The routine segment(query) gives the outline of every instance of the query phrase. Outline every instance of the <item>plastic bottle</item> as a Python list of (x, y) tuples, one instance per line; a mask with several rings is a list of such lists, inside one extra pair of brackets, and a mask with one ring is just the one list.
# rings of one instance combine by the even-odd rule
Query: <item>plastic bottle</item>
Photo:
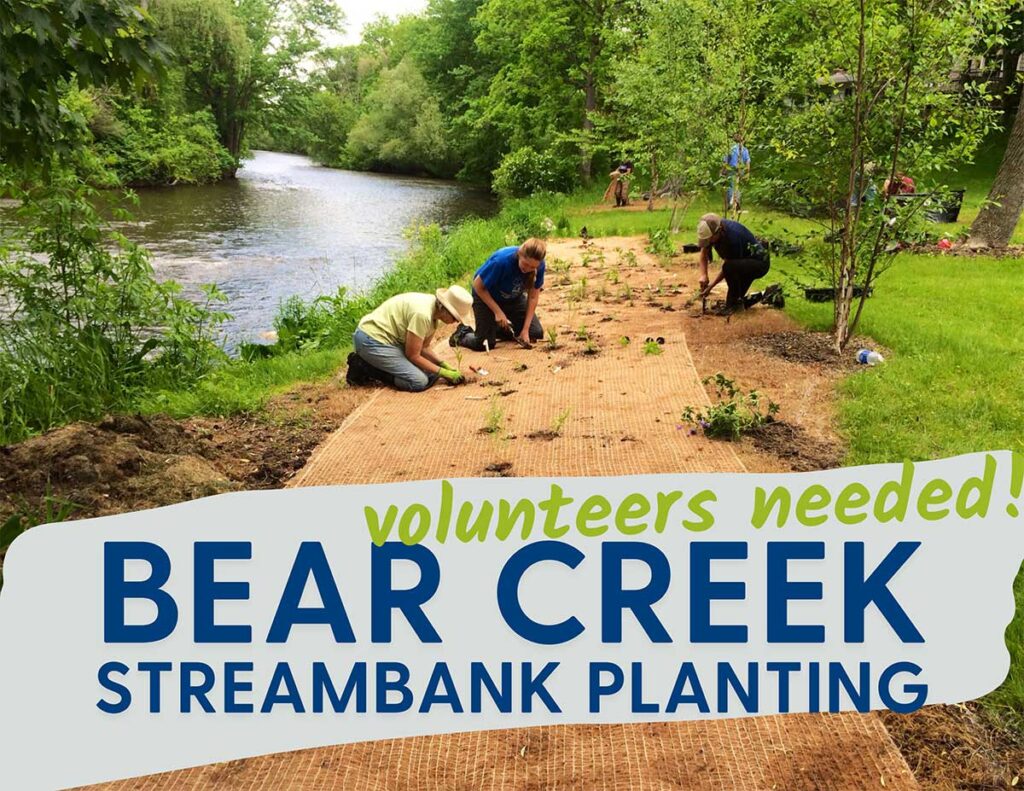
[(858, 363), (872, 366), (884, 362), (884, 357), (879, 353), (875, 351), (866, 349), (860, 349), (857, 354), (857, 358)]

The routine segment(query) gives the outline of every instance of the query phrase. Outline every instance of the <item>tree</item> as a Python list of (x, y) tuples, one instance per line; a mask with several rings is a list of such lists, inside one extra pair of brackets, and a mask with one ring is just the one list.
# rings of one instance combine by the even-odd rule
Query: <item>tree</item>
[(968, 244), (973, 247), (1007, 247), (1024, 210), (1024, 113), (1018, 109), (1003, 158), (985, 203), (971, 227)]
[(353, 163), (359, 167), (404, 172), (425, 171), (435, 175), (449, 174), (451, 170), (444, 126), (437, 99), (411, 60), (406, 58), (393, 69), (385, 69), (366, 101), (367, 111), (356, 121), (349, 134), (347, 149)]
[(156, 74), (166, 51), (156, 38), (149, 16), (135, 3), (128, 0), (108, 0), (102, 3), (84, 3), (71, 0), (6, 0), (0, 7), (0, 159), (10, 163), (25, 163), (41, 159), (65, 140), (64, 131), (81, 120), (67, 113), (63, 102), (64, 90), (71, 81), (81, 86), (111, 84), (132, 85)]
[(480, 31), (475, 42), (482, 55), (499, 65), (484, 94), (471, 102), (467, 115), (474, 133), (502, 141), (498, 154), (525, 147), (545, 149), (561, 146), (574, 151), (584, 183), (591, 178), (594, 140), (594, 123), (611, 78), (610, 57), (617, 47), (626, 45), (634, 32), (631, 22), (632, 5), (626, 0), (491, 0), (483, 5), (475, 18)]
[(336, 6), (328, 0), (153, 0), (153, 13), (184, 71), (184, 87), (192, 109), (209, 108), (216, 120), (220, 140), (237, 162), (226, 175), (234, 175), (249, 125), (273, 104), (289, 94), (289, 88), (304, 79), (303, 63), (321, 48), (323, 31), (340, 26), (342, 17)]
[[(919, 184), (969, 158), (995, 121), (996, 112), (981, 86), (965, 91), (952, 90), (945, 76), (973, 52), (985, 50), (984, 30), (1007, 11), (1009, 2), (910, 0), (896, 4), (887, 0), (813, 0), (790, 3), (773, 16), (772, 51), (764, 59), (772, 74), (768, 123), (773, 149), (768, 165), (781, 191), (803, 205), (804, 212), (826, 214), (828, 234), (824, 260), (836, 290), (834, 325), (836, 351), (844, 350), (861, 317), (867, 293), (878, 274), (888, 266), (919, 215), (922, 201), (901, 204), (886, 193), (872, 200), (871, 181), (911, 172)], [(864, 289), (854, 310), (855, 288)]]

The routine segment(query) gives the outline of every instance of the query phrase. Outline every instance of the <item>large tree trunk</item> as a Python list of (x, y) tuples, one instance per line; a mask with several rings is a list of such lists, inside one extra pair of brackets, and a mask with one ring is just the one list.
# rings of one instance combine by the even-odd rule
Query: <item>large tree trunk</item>
[(1003, 159), (988, 196), (988, 201), (983, 207), (972, 225), (968, 245), (972, 247), (1005, 247), (1009, 243), (1024, 208), (1024, 113), (1018, 110)]

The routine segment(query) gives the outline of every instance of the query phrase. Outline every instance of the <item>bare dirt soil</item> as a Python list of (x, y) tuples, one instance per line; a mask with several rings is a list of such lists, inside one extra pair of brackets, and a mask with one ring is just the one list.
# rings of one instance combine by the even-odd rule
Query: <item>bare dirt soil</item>
[(45, 498), (69, 505), (72, 520), (162, 506), (233, 490), (278, 488), (302, 467), (311, 452), (344, 418), (365, 395), (330, 382), (303, 386), (273, 399), (262, 413), (228, 418), (197, 418), (181, 421), (162, 416), (114, 415), (96, 424), (76, 423), (11, 446), (0, 447), (0, 523), (16, 512), (35, 517), (43, 508)]

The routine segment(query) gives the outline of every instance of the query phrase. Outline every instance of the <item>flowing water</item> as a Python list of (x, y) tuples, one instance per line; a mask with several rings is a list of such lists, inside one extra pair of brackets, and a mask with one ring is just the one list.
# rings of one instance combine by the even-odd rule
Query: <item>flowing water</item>
[(487, 194), (452, 182), (351, 172), (319, 167), (306, 157), (257, 151), (240, 169), (236, 180), (210, 185), (138, 190), (140, 204), (132, 210), (133, 221), (120, 228), (127, 236), (149, 248), (158, 278), (179, 280), (188, 296), (198, 296), (200, 284), (215, 282), (230, 298), (227, 309), (234, 317), (225, 327), (228, 349), (243, 341), (260, 341), (261, 334), (269, 330), (280, 302), (293, 294), (308, 298), (335, 292), (340, 285), (356, 290), (369, 286), (409, 245), (403, 232), (415, 222), (437, 222), (445, 226), (467, 216), (492, 214), (495, 206)]

